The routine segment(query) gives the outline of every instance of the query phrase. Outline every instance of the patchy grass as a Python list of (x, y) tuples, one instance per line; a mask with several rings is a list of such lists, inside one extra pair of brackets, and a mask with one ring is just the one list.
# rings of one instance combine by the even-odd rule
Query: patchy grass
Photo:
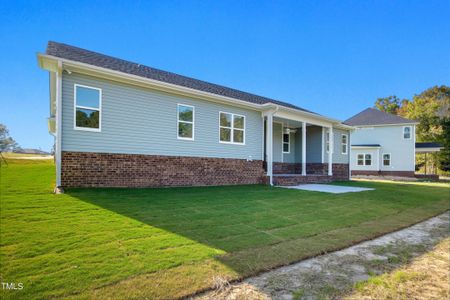
[(450, 299), (450, 288), (449, 284), (450, 280), (450, 260), (449, 256), (450, 250), (450, 239), (447, 239), (440, 243), (431, 251), (423, 255), (416, 259), (410, 264), (392, 272), (371, 278), (367, 281), (356, 284), (354, 292), (344, 299), (353, 299)]
[(82, 298), (173, 298), (185, 296), (213, 286), (218, 278), (229, 280), (245, 277), (259, 272), (353, 244), (421, 221), (449, 209), (449, 186), (445, 186), (362, 182), (349, 182), (340, 184), (371, 187), (377, 190), (358, 193), (332, 194), (257, 186), (150, 189), (72, 189), (61, 195), (52, 194), (54, 167), (50, 161), (28, 161), (10, 160), (8, 166), (2, 165), (0, 188), (1, 192), (0, 257), (2, 282), (24, 282), (24, 289), (20, 291), (1, 291), (1, 298), (49, 298), (53, 297)]

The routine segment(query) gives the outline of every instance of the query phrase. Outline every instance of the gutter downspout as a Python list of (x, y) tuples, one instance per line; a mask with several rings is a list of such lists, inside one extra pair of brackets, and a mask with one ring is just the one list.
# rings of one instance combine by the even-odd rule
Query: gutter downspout
[(61, 158), (62, 152), (61, 148), (62, 144), (62, 61), (58, 61), (58, 67), (55, 73), (56, 77), (56, 82), (55, 86), (56, 90), (55, 94), (56, 96), (56, 126), (55, 149), (55, 153), (56, 175), (56, 184), (54, 192), (57, 194), (63, 192), (61, 185)]

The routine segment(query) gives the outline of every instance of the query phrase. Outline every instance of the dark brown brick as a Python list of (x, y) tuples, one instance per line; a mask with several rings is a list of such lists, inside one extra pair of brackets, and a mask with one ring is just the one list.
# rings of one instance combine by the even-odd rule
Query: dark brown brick
[(261, 184), (267, 182), (263, 168), (263, 164), (261, 160), (251, 161), (239, 159), (161, 156), (154, 155), (120, 154), (75, 152), (62, 152), (62, 187), (150, 187), (183, 186), (229, 185), (246, 184)]

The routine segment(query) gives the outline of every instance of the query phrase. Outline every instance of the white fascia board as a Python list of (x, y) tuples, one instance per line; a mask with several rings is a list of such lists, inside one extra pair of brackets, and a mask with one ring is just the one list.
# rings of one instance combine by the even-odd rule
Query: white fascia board
[(351, 146), (351, 148), (356, 149), (378, 149), (382, 147), (380, 146)]
[(418, 153), (428, 153), (439, 152), (444, 148), (442, 147), (435, 147), (431, 148), (432, 147), (428, 148), (415, 148), (415, 152)]
[(359, 128), (376, 127), (394, 126), (410, 126), (419, 124), (421, 122), (412, 122), (410, 123), (404, 123), (386, 124), (368, 125), (356, 125), (352, 127)]

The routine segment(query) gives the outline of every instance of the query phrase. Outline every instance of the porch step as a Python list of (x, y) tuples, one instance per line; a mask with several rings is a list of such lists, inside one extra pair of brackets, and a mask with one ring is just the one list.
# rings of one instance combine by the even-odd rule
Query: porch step
[(297, 174), (278, 174), (273, 176), (273, 184), (279, 186), (293, 186), (301, 184), (310, 183), (327, 183), (332, 182), (333, 178), (332, 176), (324, 175), (308, 175), (304, 176)]

